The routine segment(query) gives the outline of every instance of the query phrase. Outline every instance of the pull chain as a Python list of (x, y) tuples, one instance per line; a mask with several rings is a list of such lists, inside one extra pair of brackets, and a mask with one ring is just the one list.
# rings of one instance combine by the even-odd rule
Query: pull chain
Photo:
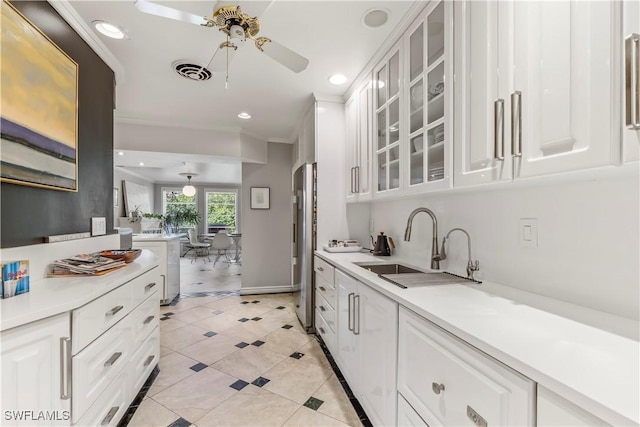
[[(226, 52), (226, 74), (225, 85), (225, 89), (228, 89), (229, 67), (229, 57), (228, 55), (229, 51), (229, 47), (227, 47)], [(227, 43), (229, 43), (229, 35), (227, 35)]]

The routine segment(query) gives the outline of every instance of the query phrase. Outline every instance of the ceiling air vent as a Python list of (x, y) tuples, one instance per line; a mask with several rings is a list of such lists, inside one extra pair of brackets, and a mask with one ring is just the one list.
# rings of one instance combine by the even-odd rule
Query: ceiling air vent
[(172, 66), (178, 74), (182, 76), (191, 80), (202, 81), (209, 80), (212, 76), (212, 72), (205, 67), (200, 65), (195, 64), (189, 61), (181, 61), (173, 62)]

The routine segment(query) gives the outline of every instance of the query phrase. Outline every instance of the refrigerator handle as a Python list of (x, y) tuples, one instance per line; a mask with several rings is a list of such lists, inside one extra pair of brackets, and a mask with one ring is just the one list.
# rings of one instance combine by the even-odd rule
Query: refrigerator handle
[(352, 298), (355, 294), (353, 292), (348, 294), (348, 330), (353, 332), (354, 330), (352, 318)]

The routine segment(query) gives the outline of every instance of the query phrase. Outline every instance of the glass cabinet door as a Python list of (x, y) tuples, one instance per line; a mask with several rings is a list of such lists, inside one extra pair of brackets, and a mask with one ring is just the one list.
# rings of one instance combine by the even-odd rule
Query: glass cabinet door
[(387, 190), (398, 189), (400, 185), (400, 75), (400, 48), (395, 48), (389, 58), (383, 62), (375, 72), (374, 87), (377, 87), (376, 94), (375, 132), (377, 136), (376, 149), (376, 159), (377, 191), (382, 192)]

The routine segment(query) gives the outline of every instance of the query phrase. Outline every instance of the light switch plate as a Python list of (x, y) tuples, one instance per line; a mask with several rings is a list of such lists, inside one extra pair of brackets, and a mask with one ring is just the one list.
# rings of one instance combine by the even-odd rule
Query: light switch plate
[(521, 247), (537, 248), (538, 244), (537, 218), (521, 218), (519, 221), (519, 225), (518, 234), (519, 242)]
[(94, 236), (105, 235), (106, 233), (106, 218), (104, 217), (92, 217), (91, 220), (92, 220), (91, 227), (91, 235)]

